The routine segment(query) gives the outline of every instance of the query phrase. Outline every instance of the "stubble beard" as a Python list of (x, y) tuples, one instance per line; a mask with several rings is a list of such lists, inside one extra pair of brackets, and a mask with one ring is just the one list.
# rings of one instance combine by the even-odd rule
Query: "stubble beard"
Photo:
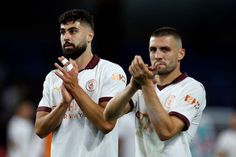
[(157, 74), (161, 76), (161, 75), (165, 76), (163, 75), (168, 75), (176, 69), (176, 67), (174, 66), (168, 66), (170, 67), (166, 66), (168, 67), (161, 69), (157, 71)]

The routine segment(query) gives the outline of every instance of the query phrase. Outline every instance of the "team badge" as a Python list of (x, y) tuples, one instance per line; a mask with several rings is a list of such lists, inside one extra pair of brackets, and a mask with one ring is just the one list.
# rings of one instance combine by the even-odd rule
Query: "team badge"
[(96, 80), (94, 79), (89, 80), (86, 84), (86, 89), (90, 92), (94, 91), (96, 87)]
[(170, 95), (166, 100), (164, 105), (166, 109), (172, 108), (171, 107), (175, 99), (175, 96), (174, 95)]

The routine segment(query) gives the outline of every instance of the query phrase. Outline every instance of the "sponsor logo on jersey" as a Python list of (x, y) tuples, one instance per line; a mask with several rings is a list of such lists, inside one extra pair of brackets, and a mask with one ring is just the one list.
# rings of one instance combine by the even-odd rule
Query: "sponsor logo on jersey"
[(112, 80), (117, 80), (117, 81), (121, 80), (122, 82), (126, 83), (126, 80), (124, 75), (116, 73), (113, 73), (112, 76)]
[(186, 95), (184, 101), (190, 104), (195, 105), (193, 106), (197, 109), (199, 109), (200, 104), (199, 103), (196, 98), (193, 97), (189, 95)]
[(66, 112), (64, 116), (64, 119), (78, 119), (86, 117), (82, 111), (80, 109), (77, 103), (75, 102), (77, 101), (72, 101), (69, 107), (68, 107)]
[(59, 87), (55, 87), (51, 90), (53, 90), (53, 92), (59, 92), (60, 94), (61, 90)]
[(81, 112), (77, 113), (66, 113), (63, 118), (66, 119), (78, 119), (83, 118), (86, 116)]
[(94, 79), (89, 80), (86, 84), (86, 89), (90, 92), (94, 91), (96, 87), (96, 80)]

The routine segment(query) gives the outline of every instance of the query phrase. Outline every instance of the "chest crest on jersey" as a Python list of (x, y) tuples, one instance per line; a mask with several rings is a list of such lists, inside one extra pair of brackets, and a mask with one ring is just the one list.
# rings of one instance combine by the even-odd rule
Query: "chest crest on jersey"
[(168, 97), (165, 102), (164, 105), (165, 110), (166, 109), (170, 109), (173, 104), (173, 103), (175, 99), (175, 95), (172, 95), (168, 96)]
[(96, 80), (94, 79), (89, 80), (86, 84), (86, 89), (90, 92), (94, 91), (96, 87)]

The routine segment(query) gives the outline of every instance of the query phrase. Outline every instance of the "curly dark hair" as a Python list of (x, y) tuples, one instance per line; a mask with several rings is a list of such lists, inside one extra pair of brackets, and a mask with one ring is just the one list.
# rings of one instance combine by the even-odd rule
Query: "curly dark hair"
[(79, 22), (84, 23), (90, 26), (92, 30), (94, 30), (94, 26), (93, 15), (92, 15), (88, 12), (82, 9), (71, 9), (73, 10), (69, 10), (61, 14), (58, 18), (58, 22), (61, 24), (65, 24), (72, 21), (74, 22), (77, 21), (81, 21)]

